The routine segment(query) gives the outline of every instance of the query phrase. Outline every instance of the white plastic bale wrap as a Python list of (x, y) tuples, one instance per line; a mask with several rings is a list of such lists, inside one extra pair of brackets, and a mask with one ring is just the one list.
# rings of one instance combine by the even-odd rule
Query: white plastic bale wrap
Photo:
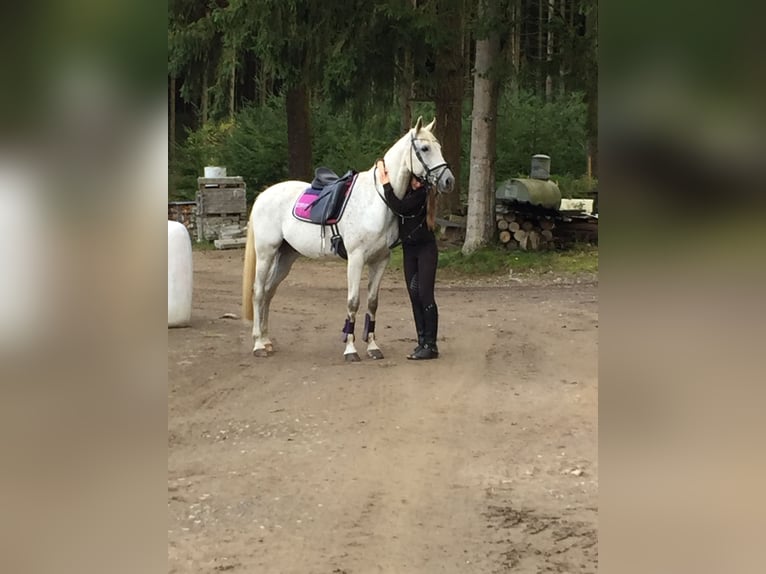
[(193, 280), (193, 272), (191, 239), (185, 226), (178, 222), (168, 220), (168, 327), (178, 327), (187, 326), (191, 319)]
[(4, 237), (0, 244), (0, 364), (5, 353), (11, 355), (23, 349), (32, 348), (36, 342), (50, 327), (46, 322), (46, 316), (50, 320), (52, 299), (50, 291), (55, 283), (56, 272), (52, 271), (53, 235), (50, 222), (43, 219), (48, 213), (45, 208), (45, 200), (39, 190), (41, 186), (32, 168), (15, 159), (0, 157), (0, 227)]

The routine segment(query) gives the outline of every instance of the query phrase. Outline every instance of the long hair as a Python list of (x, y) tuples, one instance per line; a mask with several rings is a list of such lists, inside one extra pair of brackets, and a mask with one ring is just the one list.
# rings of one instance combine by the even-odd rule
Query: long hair
[(438, 194), (436, 190), (433, 186), (429, 186), (428, 192), (426, 216), (426, 222), (427, 226), (430, 231), (434, 231), (435, 227), (435, 221), (437, 209), (437, 198)]

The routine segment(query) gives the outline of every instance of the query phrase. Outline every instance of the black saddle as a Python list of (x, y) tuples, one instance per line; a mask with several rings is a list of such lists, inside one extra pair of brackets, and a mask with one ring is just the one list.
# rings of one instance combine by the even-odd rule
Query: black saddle
[(320, 224), (332, 224), (338, 220), (346, 199), (346, 194), (356, 172), (352, 169), (341, 177), (328, 168), (320, 167), (315, 170), (315, 176), (310, 187), (317, 192), (317, 197), (310, 203), (310, 218), (312, 222)]
[(329, 168), (325, 167), (320, 167), (315, 169), (315, 176), (311, 184), (311, 187), (316, 190), (321, 190), (328, 185), (337, 181), (339, 177), (336, 173)]

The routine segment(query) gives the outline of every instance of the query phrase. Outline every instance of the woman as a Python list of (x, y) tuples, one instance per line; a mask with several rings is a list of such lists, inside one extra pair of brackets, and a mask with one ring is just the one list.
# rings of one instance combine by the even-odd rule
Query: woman
[(438, 321), (438, 311), (434, 295), (435, 280), (438, 257), (438, 251), (434, 233), (435, 223), (435, 206), (436, 192), (431, 190), (424, 179), (415, 176), (411, 178), (410, 185), (402, 199), (397, 198), (393, 191), (383, 160), (377, 160), (376, 166), (388, 205), (399, 217), (399, 237), (402, 243), (404, 274), (418, 337), (418, 345), (407, 358), (414, 360), (438, 359), (439, 353), (437, 345)]

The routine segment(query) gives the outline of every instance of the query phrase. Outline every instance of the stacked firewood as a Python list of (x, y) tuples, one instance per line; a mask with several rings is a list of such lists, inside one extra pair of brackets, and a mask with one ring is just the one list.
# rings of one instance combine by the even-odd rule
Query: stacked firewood
[(496, 213), (496, 226), (498, 230), (500, 243), (510, 250), (519, 249), (533, 251), (547, 250), (555, 248), (555, 243), (553, 231), (556, 226), (552, 217), (545, 215), (538, 215), (516, 211), (507, 210), (503, 213)]

